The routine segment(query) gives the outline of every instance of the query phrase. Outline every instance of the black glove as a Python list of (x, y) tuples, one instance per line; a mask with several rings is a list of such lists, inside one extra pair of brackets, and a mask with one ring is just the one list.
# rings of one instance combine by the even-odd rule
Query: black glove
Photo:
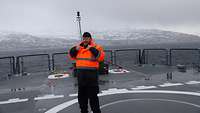
[(95, 57), (95, 58), (99, 56), (99, 50), (98, 50), (94, 47), (90, 47), (89, 49), (91, 52)]
[(75, 58), (77, 56), (78, 52), (78, 49), (77, 51), (76, 46), (75, 46), (71, 48), (69, 53), (71, 57)]

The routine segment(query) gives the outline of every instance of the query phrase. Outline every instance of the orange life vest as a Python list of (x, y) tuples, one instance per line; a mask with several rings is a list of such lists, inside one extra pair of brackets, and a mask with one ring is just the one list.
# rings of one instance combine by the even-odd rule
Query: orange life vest
[(76, 61), (76, 68), (79, 69), (98, 69), (99, 67), (99, 62), (103, 61), (104, 59), (105, 54), (103, 49), (100, 45), (96, 44), (92, 41), (90, 46), (93, 47), (94, 47), (99, 51), (99, 55), (95, 58), (89, 49), (90, 48), (85, 48), (81, 46), (80, 47), (77, 54), (76, 58), (72, 58), (71, 56), (71, 59)]

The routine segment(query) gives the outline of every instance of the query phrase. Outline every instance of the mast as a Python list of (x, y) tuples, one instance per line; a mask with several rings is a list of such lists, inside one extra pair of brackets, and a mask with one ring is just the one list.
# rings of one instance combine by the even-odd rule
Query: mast
[(82, 41), (82, 36), (81, 25), (81, 21), (80, 12), (78, 10), (77, 15), (77, 19), (79, 30), (80, 38)]

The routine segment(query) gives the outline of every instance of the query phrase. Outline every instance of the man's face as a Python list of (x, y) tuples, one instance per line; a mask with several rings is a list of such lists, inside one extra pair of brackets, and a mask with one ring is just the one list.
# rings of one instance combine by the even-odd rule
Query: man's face
[(91, 38), (89, 37), (84, 37), (83, 40), (84, 45), (88, 45), (91, 41)]

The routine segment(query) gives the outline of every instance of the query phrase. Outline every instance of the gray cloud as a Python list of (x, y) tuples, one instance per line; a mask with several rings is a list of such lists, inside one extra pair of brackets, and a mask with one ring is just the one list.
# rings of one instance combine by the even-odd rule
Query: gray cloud
[(77, 28), (75, 20), (75, 15), (76, 11), (81, 11), (83, 28), (85, 30), (95, 30), (110, 29), (132, 27), (142, 27), (170, 29), (185, 32), (187, 31), (194, 32), (200, 31), (200, 13), (198, 12), (200, 9), (200, 0), (0, 0), (0, 30), (10, 30), (14, 31), (27, 32), (35, 34), (49, 34), (69, 34), (72, 32), (77, 32)]

